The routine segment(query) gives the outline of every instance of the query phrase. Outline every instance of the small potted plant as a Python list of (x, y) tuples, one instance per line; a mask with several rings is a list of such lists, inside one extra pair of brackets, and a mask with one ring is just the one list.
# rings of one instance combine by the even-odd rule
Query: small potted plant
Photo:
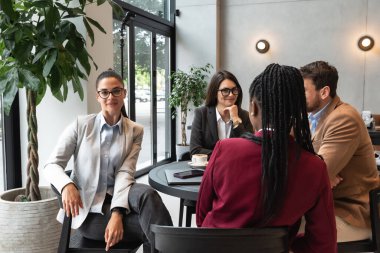
[(189, 151), (189, 146), (187, 142), (186, 127), (187, 118), (187, 114), (189, 110), (189, 103), (192, 102), (195, 107), (200, 106), (205, 98), (205, 91), (207, 84), (206, 79), (210, 73), (210, 69), (213, 67), (209, 63), (202, 67), (191, 67), (189, 72), (187, 73), (181, 70), (177, 70), (170, 75), (170, 79), (172, 80), (173, 84), (173, 88), (170, 94), (169, 99), (169, 106), (174, 109), (172, 117), (175, 118), (176, 114), (176, 109), (179, 108), (181, 116), (180, 115), (181, 129), (181, 143), (177, 144), (177, 157), (180, 157), (181, 154)]
[(3, 97), (3, 106), (5, 113), (9, 112), (15, 96), (19, 89), (25, 88), (27, 99), (28, 147), (27, 177), (26, 188), (13, 189), (0, 194), (0, 223), (3, 227), (7, 227), (7, 233), (0, 233), (0, 249), (9, 252), (57, 252), (60, 227), (55, 219), (59, 204), (51, 196), (50, 187), (39, 187), (37, 126), (36, 107), (42, 100), (49, 87), (52, 93), (61, 103), (67, 99), (69, 85), (72, 85), (74, 91), (83, 99), (84, 94), (81, 81), (86, 79), (90, 72), (92, 59), (86, 48), (86, 40), (77, 29), (78, 22), (82, 22), (93, 45), (94, 42), (93, 26), (105, 33), (99, 23), (86, 15), (85, 8), (87, 4), (95, 4), (100, 5), (108, 1), (113, 7), (116, 13), (120, 13), (120, 8), (111, 0), (40, 0), (36, 1), (24, 0), (0, 0), (0, 93)]

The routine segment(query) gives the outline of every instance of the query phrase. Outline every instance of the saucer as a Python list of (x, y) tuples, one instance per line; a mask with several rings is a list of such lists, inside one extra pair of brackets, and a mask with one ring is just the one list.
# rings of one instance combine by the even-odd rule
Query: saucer
[(201, 169), (205, 169), (208, 163), (209, 162), (207, 162), (203, 164), (197, 164), (190, 162), (187, 163), (191, 166), (189, 167)]

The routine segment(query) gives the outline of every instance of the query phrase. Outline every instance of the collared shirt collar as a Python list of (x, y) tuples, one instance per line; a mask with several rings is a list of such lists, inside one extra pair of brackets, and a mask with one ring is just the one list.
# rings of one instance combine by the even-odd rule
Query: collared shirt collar
[(100, 112), (98, 116), (99, 116), (100, 120), (100, 128), (102, 132), (103, 127), (106, 125), (111, 128), (116, 127), (117, 127), (119, 134), (122, 134), (122, 117), (121, 115), (119, 120), (115, 125), (111, 126), (107, 123), (102, 113)]
[(308, 117), (309, 119), (309, 121), (315, 120), (317, 124), (318, 124), (318, 123), (320, 119), (323, 115), (326, 110), (326, 109), (331, 102), (332, 102), (332, 98), (323, 108), (316, 113), (315, 114), (309, 113)]

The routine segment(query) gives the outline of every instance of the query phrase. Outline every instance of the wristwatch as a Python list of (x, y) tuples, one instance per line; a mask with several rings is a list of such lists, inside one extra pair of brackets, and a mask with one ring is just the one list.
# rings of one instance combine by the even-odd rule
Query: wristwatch
[(233, 121), (233, 129), (237, 128), (239, 124), (243, 123), (241, 122), (243, 121), (239, 118), (237, 118), (237, 119)]

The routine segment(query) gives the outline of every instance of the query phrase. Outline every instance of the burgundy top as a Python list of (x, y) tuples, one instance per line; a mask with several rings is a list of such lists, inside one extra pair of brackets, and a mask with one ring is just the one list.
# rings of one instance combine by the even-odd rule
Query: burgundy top
[[(196, 212), (197, 226), (208, 227), (235, 228), (252, 227), (260, 220), (259, 203), (261, 187), (261, 146), (243, 138), (233, 138), (220, 141), (216, 145), (204, 174), (200, 188)], [(300, 252), (311, 253), (316, 252), (333, 253), (337, 251), (336, 236), (336, 229), (332, 193), (325, 163), (318, 157), (302, 149), (300, 156), (296, 159), (296, 144), (291, 137), (289, 147), (288, 185), (283, 207), (267, 226), (289, 226), (290, 247), (296, 253)], [(306, 220), (305, 234), (296, 236), (303, 215)]]

